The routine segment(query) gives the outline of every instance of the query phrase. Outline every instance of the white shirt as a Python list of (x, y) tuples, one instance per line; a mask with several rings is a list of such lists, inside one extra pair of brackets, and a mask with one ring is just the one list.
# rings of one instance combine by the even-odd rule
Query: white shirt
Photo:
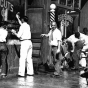
[(85, 45), (87, 45), (88, 43), (88, 36), (84, 34), (80, 33), (80, 40), (83, 40)]
[[(58, 40), (61, 41), (62, 39), (61, 31), (60, 30), (56, 28), (57, 29), (53, 30), (53, 40), (49, 40), (49, 43), (51, 45), (58, 46)], [(52, 32), (52, 30), (50, 30), (48, 34), (49, 35), (49, 39), (50, 39), (50, 36)]]
[(88, 45), (88, 36), (84, 34), (80, 33), (80, 38), (79, 39), (75, 38), (75, 35), (74, 34), (72, 35), (68, 38), (66, 39), (71, 42), (72, 42), (73, 48), (74, 50), (74, 43), (75, 43), (79, 40), (85, 41), (83, 42), (85, 43), (83, 44)]
[(21, 24), (23, 25), (21, 25), (17, 34), (18, 37), (22, 40), (27, 39), (31, 39), (31, 38), (30, 25), (29, 25), (25, 22), (23, 23)]
[(7, 32), (3, 27), (0, 27), (0, 42), (6, 42), (6, 38), (8, 34), (8, 30)]
[(73, 52), (74, 50), (74, 44), (80, 39), (75, 38), (75, 34), (71, 35), (68, 39), (67, 37), (67, 41), (70, 41), (71, 42), (73, 47)]

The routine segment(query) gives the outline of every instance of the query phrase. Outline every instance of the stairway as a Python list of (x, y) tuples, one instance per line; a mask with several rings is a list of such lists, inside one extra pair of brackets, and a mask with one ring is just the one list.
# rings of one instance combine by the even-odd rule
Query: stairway
[(38, 66), (41, 62), (41, 46), (42, 40), (40, 34), (41, 33), (32, 33), (32, 37), (31, 40), (32, 38), (33, 48), (33, 55), (32, 55), (34, 67), (35, 71), (38, 70)]

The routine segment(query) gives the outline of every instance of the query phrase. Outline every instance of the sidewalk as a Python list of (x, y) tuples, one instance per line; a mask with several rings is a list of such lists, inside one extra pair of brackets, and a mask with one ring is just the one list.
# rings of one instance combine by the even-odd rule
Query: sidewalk
[[(4, 78), (2, 78), (0, 75), (0, 80), (2, 79), (12, 78), (10, 77), (14, 77), (18, 74), (16, 73), (8, 73), (6, 77)], [(1, 70), (0, 68), (0, 72), (1, 74)]]

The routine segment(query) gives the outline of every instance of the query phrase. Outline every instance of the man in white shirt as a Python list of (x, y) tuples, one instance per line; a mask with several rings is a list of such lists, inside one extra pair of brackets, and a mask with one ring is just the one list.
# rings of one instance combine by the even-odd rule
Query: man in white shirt
[(6, 27), (7, 23), (3, 22), (1, 23), (0, 32), (0, 51), (1, 65), (1, 77), (5, 78), (4, 77), (8, 74), (6, 74), (6, 68), (7, 70), (6, 65), (7, 63), (6, 60), (7, 62), (6, 58), (7, 60), (8, 49), (6, 45), (6, 38), (8, 34), (8, 30), (7, 32)]
[[(56, 58), (57, 53), (60, 53), (61, 44), (62, 38), (61, 32), (57, 27), (57, 26), (56, 22), (52, 22), (51, 25), (51, 29), (48, 34), (43, 34), (40, 36), (44, 36), (49, 37), (49, 45), (51, 46), (51, 50), (53, 59), (53, 62), (55, 66), (55, 70), (57, 70), (53, 73), (56, 75), (59, 75), (60, 69), (60, 60), (58, 60), (58, 58)], [(60, 59), (61, 58), (59, 58), (59, 59)], [(59, 67), (58, 68), (58, 66), (59, 66)]]
[(17, 18), (21, 26), (20, 27), (18, 33), (15, 32), (17, 31), (12, 30), (13, 33), (19, 38), (21, 42), (20, 53), (19, 66), (18, 76), (24, 77), (25, 75), (25, 65), (26, 67), (25, 63), (27, 60), (27, 75), (30, 75), (28, 76), (33, 75), (34, 75), (33, 65), (32, 56), (32, 48), (31, 35), (30, 25), (28, 23), (27, 25), (28, 17), (26, 16), (25, 15), (22, 19), (21, 17), (21, 22), (18, 15), (16, 15)]
[[(76, 33), (70, 36), (67, 40), (67, 41), (71, 41), (73, 46), (73, 53), (74, 51), (73, 56), (74, 60), (75, 64), (74, 63), (75, 68), (77, 68), (78, 70), (79, 64), (80, 62), (80, 64), (82, 67), (86, 67), (86, 62), (85, 58), (82, 58), (80, 61), (79, 63), (79, 56), (78, 54), (79, 50), (86, 51), (88, 48), (88, 43), (87, 39), (88, 41), (88, 36), (84, 34), (77, 32)], [(82, 52), (82, 57), (84, 57), (85, 56)]]
[[(83, 41), (83, 46), (82, 51), (84, 52), (88, 51), (88, 36), (84, 34), (80, 33), (80, 40)], [(81, 53), (81, 61), (80, 59), (79, 63), (82, 67), (86, 67), (88, 63), (87, 62), (87, 58), (83, 58), (87, 56), (86, 55), (85, 53)]]
[(70, 41), (72, 44), (73, 48), (72, 52), (73, 50), (74, 52), (75, 44), (79, 39), (75, 37), (77, 36), (75, 35), (80, 36), (77, 31), (76, 33), (67, 38), (66, 41)]

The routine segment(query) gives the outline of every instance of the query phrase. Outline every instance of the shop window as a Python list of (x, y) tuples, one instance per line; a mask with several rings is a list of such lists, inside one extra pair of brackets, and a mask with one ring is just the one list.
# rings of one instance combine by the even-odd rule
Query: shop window
[(81, 7), (81, 0), (50, 0), (53, 2), (59, 3), (57, 4), (60, 5), (70, 7), (76, 9), (80, 9)]

